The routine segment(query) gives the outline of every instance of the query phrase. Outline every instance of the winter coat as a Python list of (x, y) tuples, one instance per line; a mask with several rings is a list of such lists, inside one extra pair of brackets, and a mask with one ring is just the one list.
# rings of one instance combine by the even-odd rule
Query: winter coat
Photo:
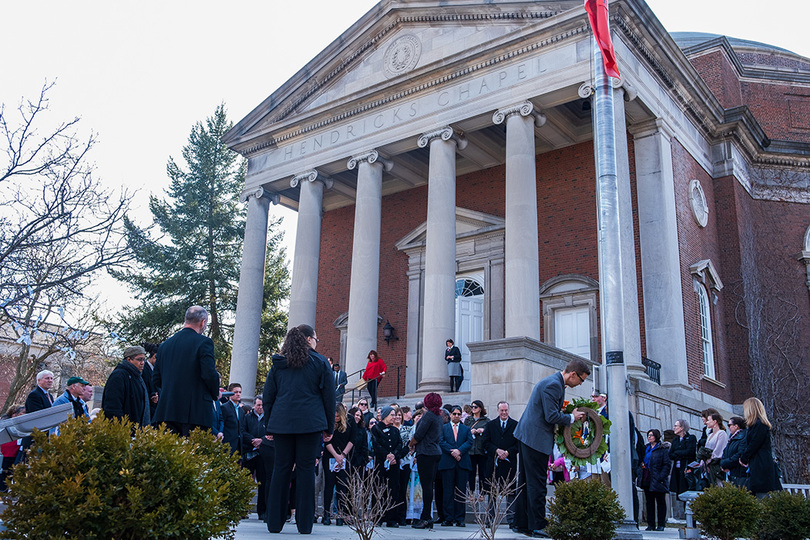
[(335, 398), (335, 389), (333, 372), (326, 358), (310, 349), (308, 361), (299, 368), (290, 367), (285, 356), (278, 354), (273, 355), (273, 364), (265, 383), (263, 393), (263, 401), (265, 413), (268, 417), (266, 428), (267, 434), (299, 434), (321, 432), (332, 434), (334, 430)]
[[(483, 433), (480, 435), (473, 435), (473, 445), (470, 451), (470, 455), (483, 455), (486, 453), (485, 442), (483, 438)], [(469, 416), (465, 419), (464, 424), (471, 429), (485, 428), (489, 421), (489, 420), (486, 416), (482, 416), (476, 420), (473, 416)]]
[(729, 478), (743, 478), (748, 476), (746, 468), (741, 466), (739, 461), (745, 446), (745, 439), (747, 430), (743, 429), (738, 431), (729, 439), (720, 462), (721, 469), (728, 470)]
[[(661, 492), (665, 493), (669, 491), (669, 472), (671, 467), (671, 463), (669, 455), (670, 444), (666, 442), (660, 442), (650, 451), (651, 445), (647, 443), (644, 462), (642, 468), (648, 468), (650, 472), (650, 486), (644, 491)], [(649, 453), (649, 460), (646, 458)]]
[(697, 441), (695, 436), (691, 434), (687, 434), (683, 439), (677, 437), (672, 441), (669, 453), (669, 456), (672, 463), (672, 468), (669, 489), (671, 492), (679, 494), (688, 490), (687, 483), (684, 476), (685, 469), (687, 464), (695, 460), (696, 456), (696, 447)]
[(399, 429), (393, 426), (387, 426), (379, 421), (371, 430), (371, 435), (373, 443), (375, 462), (376, 466), (383, 466), (386, 457), (389, 453), (393, 454), (396, 460), (395, 465), (399, 466), (399, 462), (408, 452), (407, 448), (403, 446)]
[(136, 425), (148, 425), (151, 419), (148, 403), (148, 394), (139, 369), (125, 360), (118, 364), (107, 380), (103, 393), (101, 407), (108, 418), (127, 418)]
[(770, 428), (758, 420), (746, 430), (745, 446), (739, 460), (749, 465), (749, 489), (755, 494), (781, 490), (781, 484), (778, 478), (772, 452)]

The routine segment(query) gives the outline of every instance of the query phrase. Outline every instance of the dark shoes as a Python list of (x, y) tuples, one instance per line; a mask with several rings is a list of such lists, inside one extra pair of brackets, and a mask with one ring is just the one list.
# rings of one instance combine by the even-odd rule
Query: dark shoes
[(335, 523), (336, 526), (343, 526), (344, 524), (344, 523), (343, 519), (339, 518), (336, 518)]
[(441, 524), (441, 526), (445, 527), (449, 527), (453, 526), (453, 522), (448, 520), (449, 521), (443, 521)]
[(532, 539), (533, 538), (550, 538), (550, 536), (546, 533), (544, 529), (541, 529), (537, 530), (533, 530), (531, 534)]
[(432, 521), (426, 520), (420, 520), (412, 524), (412, 528), (417, 529), (432, 529), (433, 523)]
[(658, 527), (654, 530), (659, 531), (664, 531), (665, 529), (666, 528), (662, 525)]
[(531, 536), (531, 531), (527, 529), (522, 528), (515, 526), (510, 526), (510, 530), (515, 533), (520, 534), (522, 534), (527, 536)]
[(329, 514), (324, 514), (323, 518), (322, 519), (322, 524), (327, 526), (331, 525), (331, 520)]
[(397, 522), (395, 522), (391, 521), (393, 522), (388, 522), (387, 525), (388, 528), (399, 528), (399, 523)]
[(654, 531), (657, 529), (653, 526), (649, 526), (645, 528), (645, 531)]
[(456, 522), (455, 525), (457, 527), (466, 527), (466, 524), (463, 522)]

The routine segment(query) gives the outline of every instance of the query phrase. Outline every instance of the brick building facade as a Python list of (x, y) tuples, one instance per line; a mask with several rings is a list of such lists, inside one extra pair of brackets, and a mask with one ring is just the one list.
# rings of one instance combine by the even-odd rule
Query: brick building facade
[[(299, 210), (289, 324), (313, 323), (320, 338), (319, 350), (340, 360), (350, 373), (364, 367), (367, 350), (377, 349), (390, 368), (380, 392), (420, 393), (447, 388), (442, 355), (445, 338), (452, 337), (463, 347), (467, 391), (489, 403), (508, 398), (519, 413), (534, 382), (576, 354), (602, 364), (597, 201), (589, 87), (592, 83), (591, 36), (581, 1), (415, 2), (383, 0), (227, 134), (226, 143), (250, 159), (245, 196), (249, 209), (232, 370), (240, 380), (252, 380), (258, 340), (256, 289), (260, 287), (263, 238), (270, 201)], [(611, 23), (622, 80), (614, 85), (619, 169), (627, 375), (632, 389), (630, 405), (641, 428), (666, 428), (683, 416), (695, 422), (704, 407), (739, 413), (743, 399), (758, 394), (777, 417), (787, 411), (793, 390), (807, 383), (810, 358), (810, 59), (767, 45), (704, 34), (668, 34), (642, 0), (617, 0), (611, 3)], [(394, 327), (394, 340), (384, 341), (384, 324)], [(807, 425), (797, 421), (790, 436), (801, 436)], [(604, 373), (596, 373), (595, 384), (604, 388)]]

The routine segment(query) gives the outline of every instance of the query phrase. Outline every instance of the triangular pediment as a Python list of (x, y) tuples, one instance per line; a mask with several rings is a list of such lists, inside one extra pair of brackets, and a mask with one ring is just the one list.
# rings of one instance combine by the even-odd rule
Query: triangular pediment
[(310, 123), (321, 114), (333, 115), (365, 103), (372, 107), (401, 93), (418, 91), (419, 77), (430, 77), (452, 66), (464, 65), (466, 58), (475, 63), (484, 62), (504, 44), (519, 42), (525, 29), (548, 23), (554, 16), (575, 8), (581, 9), (581, 1), (493, 0), (479, 5), (460, 0), (417, 1), (411, 0), (383, 0), (234, 127), (224, 138), (227, 144), (246, 154), (273, 145), (278, 132), (293, 133), (303, 123)]
[[(480, 212), (458, 207), (456, 207), (456, 237), (459, 238), (467, 236), (490, 231), (494, 229), (502, 228), (506, 225), (504, 218)], [(418, 248), (424, 246), (426, 241), (427, 222), (423, 222), (395, 244), (398, 250), (403, 251), (413, 248)]]

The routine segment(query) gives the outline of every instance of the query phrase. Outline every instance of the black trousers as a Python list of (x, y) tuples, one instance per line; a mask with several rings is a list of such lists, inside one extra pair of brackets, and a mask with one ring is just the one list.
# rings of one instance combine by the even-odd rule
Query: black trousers
[(393, 499), (394, 503), (399, 505), (385, 513), (382, 520), (388, 523), (399, 522), (400, 516), (400, 508), (404, 506), (404, 498), (400, 499), (400, 469), (398, 461), (397, 464), (392, 466), (387, 470), (382, 466), (375, 464), (379, 480), (385, 483), (388, 489), (388, 497)]
[(265, 515), (265, 521), (266, 519), (266, 503), (269, 498), (269, 491), (274, 469), (275, 455), (275, 447), (265, 444), (259, 445), (259, 456), (263, 462), (263, 468), (265, 476), (261, 485), (264, 487)]
[(315, 511), (314, 483), (315, 479), (315, 463), (321, 439), (321, 432), (298, 434), (274, 434), (275, 453), (274, 468), (267, 501), (267, 530), (274, 533), (280, 532), (286, 520), (286, 512), (288, 507), (293, 466), (296, 470), (296, 492), (295, 496), (296, 524), (299, 533), (310, 534), (313, 526)]
[(342, 470), (335, 472), (329, 469), (329, 457), (326, 457), (325, 451), (325, 461), (323, 469), (324, 477), (324, 497), (323, 502), (325, 515), (332, 513), (332, 509), (333, 493), (336, 492), (337, 498), (334, 515), (340, 515), (341, 508), (340, 506), (346, 491), (345, 483), (348, 481), (348, 474), (346, 470)]
[[(521, 464), (519, 484), (525, 485), (525, 510), (528, 520), (526, 527), (530, 530), (544, 529), (547, 525), (546, 512), (547, 476), (549, 455), (537, 451), (521, 442), (520, 447)], [(523, 505), (519, 504), (516, 510), (516, 520)], [(522, 528), (523, 523), (519, 522), (518, 526)]]
[(249, 460), (244, 462), (244, 466), (251, 472), (258, 484), (257, 497), (257, 513), (260, 515), (265, 513), (266, 509), (266, 479), (265, 464), (260, 454), (256, 456)]
[(437, 467), (441, 455), (417, 455), (417, 469), (422, 489), (423, 503), (423, 509), (420, 518), (421, 520), (432, 521), (432, 507), (434, 495), (434, 486)]
[(472, 469), (469, 475), (469, 489), (473, 492), (475, 491), (476, 477), (477, 475), (479, 493), (483, 495), (485, 488), (485, 481), (487, 477), (487, 456), (484, 454), (470, 454), (470, 457), (472, 465)]
[(450, 392), (458, 392), (460, 388), (460, 386), (462, 382), (462, 377), (460, 376), (450, 376)]
[(407, 515), (408, 504), (406, 500), (407, 492), (409, 486), (411, 469), (410, 465), (408, 465), (403, 468), (399, 469), (399, 501), (403, 503), (397, 509), (397, 520), (401, 525), (405, 523)]
[(454, 468), (442, 470), (443, 498), (444, 519), (451, 522), (464, 523), (466, 515), (466, 493), (469, 472), (456, 464)]
[[(645, 489), (645, 497), (647, 520), (646, 520), (649, 527), (666, 526), (666, 498), (668, 494), (663, 492), (653, 492)], [(656, 519), (656, 505), (657, 507), (657, 522)]]
[(368, 384), (366, 388), (369, 394), (370, 398), (370, 410), (375, 413), (377, 406), (377, 397), (378, 379), (373, 379), (368, 382)]

